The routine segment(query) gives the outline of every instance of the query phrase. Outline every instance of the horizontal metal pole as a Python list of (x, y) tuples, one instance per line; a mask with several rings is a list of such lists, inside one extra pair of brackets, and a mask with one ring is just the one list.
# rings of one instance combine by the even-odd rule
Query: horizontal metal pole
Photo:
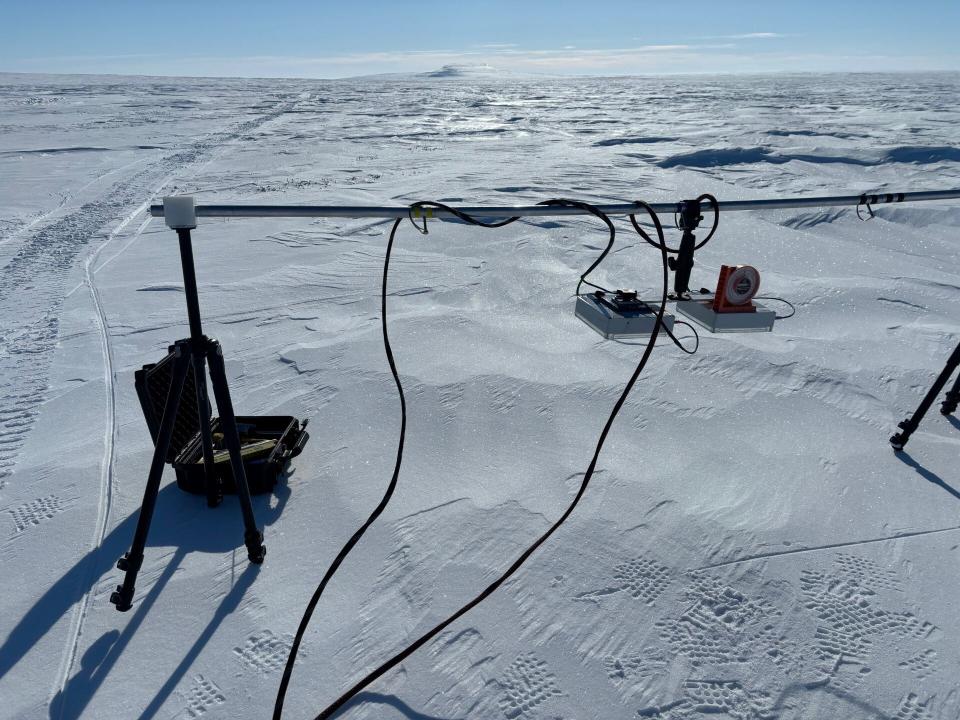
[[(241, 218), (265, 217), (286, 218), (375, 218), (392, 219), (408, 217), (408, 207), (368, 206), (277, 205), (197, 205), (196, 212), (197, 217)], [(893, 203), (960, 199), (960, 189), (898, 193), (865, 194), (859, 195), (762, 199), (758, 200), (718, 200), (721, 212), (840, 206), (875, 205)], [(477, 218), (537, 217), (583, 215), (588, 214), (585, 210), (574, 207), (527, 205), (512, 206), (456, 207), (459, 211)], [(598, 209), (608, 215), (628, 215), (639, 211), (635, 203), (597, 204)], [(650, 203), (657, 213), (672, 213), (678, 210), (679, 203)], [(442, 210), (427, 208), (428, 217), (448, 218), (453, 216)], [(164, 217), (163, 205), (151, 205), (150, 212), (153, 217)]]

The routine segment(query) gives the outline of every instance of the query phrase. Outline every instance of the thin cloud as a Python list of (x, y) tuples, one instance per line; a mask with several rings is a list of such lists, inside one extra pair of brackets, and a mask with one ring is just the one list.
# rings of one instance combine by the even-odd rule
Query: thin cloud
[(736, 34), (717, 36), (712, 36), (718, 39), (747, 40), (745, 39), (766, 39), (785, 38), (789, 36), (786, 34), (775, 32), (753, 32), (749, 33)]

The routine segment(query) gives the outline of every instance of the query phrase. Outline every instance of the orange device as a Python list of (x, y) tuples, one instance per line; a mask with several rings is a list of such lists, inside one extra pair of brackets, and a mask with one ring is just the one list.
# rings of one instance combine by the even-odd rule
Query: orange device
[(748, 265), (740, 265), (734, 266), (722, 265), (712, 308), (715, 313), (741, 313), (756, 312), (757, 307), (752, 303), (752, 299), (759, 290), (760, 282), (760, 275), (756, 268)]

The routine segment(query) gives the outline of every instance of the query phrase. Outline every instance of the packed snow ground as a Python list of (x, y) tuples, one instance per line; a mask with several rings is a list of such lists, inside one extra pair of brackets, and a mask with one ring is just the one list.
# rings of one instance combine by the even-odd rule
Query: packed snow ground
[[(722, 199), (960, 187), (960, 75), (865, 75), (541, 80), (461, 73), (325, 82), (0, 75), (0, 543), (0, 716), (12, 718), (267, 718), (302, 607), (337, 549), (381, 497), (394, 460), (400, 410), (380, 342), (378, 290), (388, 223), (368, 220), (203, 221), (194, 236), (206, 333), (222, 341), (237, 411), (310, 417), (312, 439), (275, 496), (254, 498), (269, 554), (262, 568), (247, 565), (236, 498), (212, 511), (165, 479), (133, 611), (121, 615), (107, 602), (132, 535), (152, 447), (133, 387), (133, 372), (187, 332), (175, 235), (143, 210), (163, 194), (194, 193), (201, 202), (355, 204), (402, 204), (417, 200), (514, 205), (560, 196), (592, 201), (675, 200), (710, 191)], [(960, 207), (935, 203), (880, 208), (868, 224), (846, 209), (727, 214), (694, 270), (694, 286), (712, 286), (720, 263), (752, 263), (763, 272), (763, 291), (794, 301), (799, 312), (768, 335), (701, 335), (701, 351), (689, 358), (665, 341), (656, 351), (606, 444), (592, 487), (573, 517), (506, 587), (361, 697), (345, 715), (354, 718), (807, 718), (955, 719), (960, 715), (960, 560), (960, 422), (932, 412), (899, 458), (886, 439), (929, 386), (960, 336)], [(427, 236), (402, 228), (391, 277), (391, 333), (409, 404), (407, 450), (396, 498), (332, 582), (308, 633), (287, 700), (289, 718), (311, 717), (353, 680), (469, 598), (564, 509), (581, 478), (601, 427), (643, 348), (602, 340), (572, 315), (575, 279), (602, 247), (606, 232), (594, 218), (525, 221), (495, 232), (434, 222)], [(605, 284), (657, 291), (659, 258), (619, 220), (618, 248), (595, 276)]]

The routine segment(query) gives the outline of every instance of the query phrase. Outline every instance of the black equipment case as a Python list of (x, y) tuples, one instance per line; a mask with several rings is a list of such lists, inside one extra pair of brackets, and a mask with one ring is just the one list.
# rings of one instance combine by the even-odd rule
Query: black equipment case
[[(306, 431), (307, 420), (299, 421), (291, 416), (238, 416), (236, 418), (247, 481), (251, 494), (270, 493), (290, 460), (300, 454), (309, 437)], [(195, 375), (192, 366), (188, 371), (166, 461), (173, 465), (179, 489), (196, 494), (206, 494)], [(156, 444), (166, 399), (172, 379), (174, 351), (171, 345), (171, 353), (158, 363), (146, 365), (135, 373), (135, 386), (152, 438)], [(214, 467), (224, 493), (236, 493), (229, 455), (223, 446), (218, 418), (211, 418), (211, 431), (214, 441)], [(206, 415), (212, 414), (208, 405)]]

